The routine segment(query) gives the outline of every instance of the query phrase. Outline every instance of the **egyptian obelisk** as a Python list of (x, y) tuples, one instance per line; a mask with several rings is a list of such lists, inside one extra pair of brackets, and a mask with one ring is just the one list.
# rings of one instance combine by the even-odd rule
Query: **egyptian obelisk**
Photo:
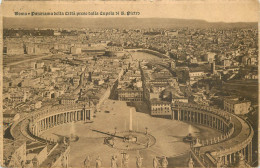
[(133, 108), (130, 108), (130, 116), (129, 120), (130, 118), (129, 123), (129, 131), (132, 131), (133, 127), (132, 122), (132, 114), (133, 116), (132, 112)]

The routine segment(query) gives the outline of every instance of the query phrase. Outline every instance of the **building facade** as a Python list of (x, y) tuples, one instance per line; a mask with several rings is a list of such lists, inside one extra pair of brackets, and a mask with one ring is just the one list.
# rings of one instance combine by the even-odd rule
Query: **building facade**
[(246, 100), (241, 101), (235, 98), (231, 99), (233, 98), (228, 98), (224, 99), (224, 110), (225, 110), (232, 113), (239, 115), (247, 114), (248, 113), (250, 109), (251, 103), (250, 101)]

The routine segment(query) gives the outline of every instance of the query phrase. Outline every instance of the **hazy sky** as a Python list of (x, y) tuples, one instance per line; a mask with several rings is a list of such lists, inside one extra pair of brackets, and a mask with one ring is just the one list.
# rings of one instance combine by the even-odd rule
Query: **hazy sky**
[[(19, 2), (19, 6), (17, 2), (6, 1), (3, 5), (3, 12), (4, 16), (13, 17), (15, 11), (26, 12), (54, 12), (63, 11), (61, 12), (70, 11), (81, 12), (102, 11), (106, 12), (113, 11), (136, 11), (142, 13), (136, 17), (148, 18), (146, 17), (168, 18), (191, 19), (199, 19), (214, 22), (257, 22), (259, 13), (258, 9), (259, 5), (257, 0), (206, 0), (202, 1), (198, 0), (192, 1), (183, 1), (179, 0), (177, 1), (159, 1), (151, 2), (147, 1), (145, 2), (141, 1), (133, 2), (121, 2), (117, 1), (103, 2), (105, 1), (99, 2), (94, 1), (90, 2), (83, 1), (65, 2), (58, 1), (38, 2), (33, 4), (29, 2)], [(86, 17), (109, 17), (107, 16), (83, 16)], [(117, 17), (116, 15), (111, 17)]]

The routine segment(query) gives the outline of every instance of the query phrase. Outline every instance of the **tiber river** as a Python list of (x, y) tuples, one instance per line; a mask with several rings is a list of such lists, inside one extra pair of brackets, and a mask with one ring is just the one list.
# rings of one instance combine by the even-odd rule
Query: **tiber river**
[(140, 51), (136, 52), (129, 52), (132, 56), (135, 61), (135, 59), (140, 60), (159, 60), (162, 59), (152, 54), (147, 53), (143, 52), (138, 52)]

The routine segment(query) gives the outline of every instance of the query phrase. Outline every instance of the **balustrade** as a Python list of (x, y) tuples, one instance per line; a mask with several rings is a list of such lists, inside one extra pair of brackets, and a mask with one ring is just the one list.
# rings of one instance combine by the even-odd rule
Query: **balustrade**
[[(246, 160), (250, 163), (252, 160), (252, 146), (253, 130), (250, 124), (246, 121), (232, 114), (226, 112), (222, 110), (204, 106), (202, 105), (197, 105), (177, 102), (175, 107), (173, 107), (173, 115), (177, 115), (179, 116), (173, 117), (173, 119), (200, 124), (216, 129), (223, 132), (220, 136), (209, 139), (203, 140), (198, 140), (202, 148), (209, 145), (217, 144), (231, 138), (234, 132), (236, 126), (231, 121), (232, 117), (236, 117), (240, 121), (242, 126), (246, 126), (249, 127), (250, 133), (246, 140), (242, 141), (241, 143), (235, 144), (229, 148), (224, 149), (219, 151), (213, 151), (214, 155), (219, 157), (223, 160), (225, 164), (231, 165), (237, 161), (236, 157), (236, 153), (241, 152), (246, 156)], [(202, 163), (204, 167), (207, 167), (207, 164), (199, 153), (194, 152), (195, 158), (198, 162)], [(193, 144), (191, 148), (193, 151)], [(229, 127), (231, 123), (232, 127)]]

